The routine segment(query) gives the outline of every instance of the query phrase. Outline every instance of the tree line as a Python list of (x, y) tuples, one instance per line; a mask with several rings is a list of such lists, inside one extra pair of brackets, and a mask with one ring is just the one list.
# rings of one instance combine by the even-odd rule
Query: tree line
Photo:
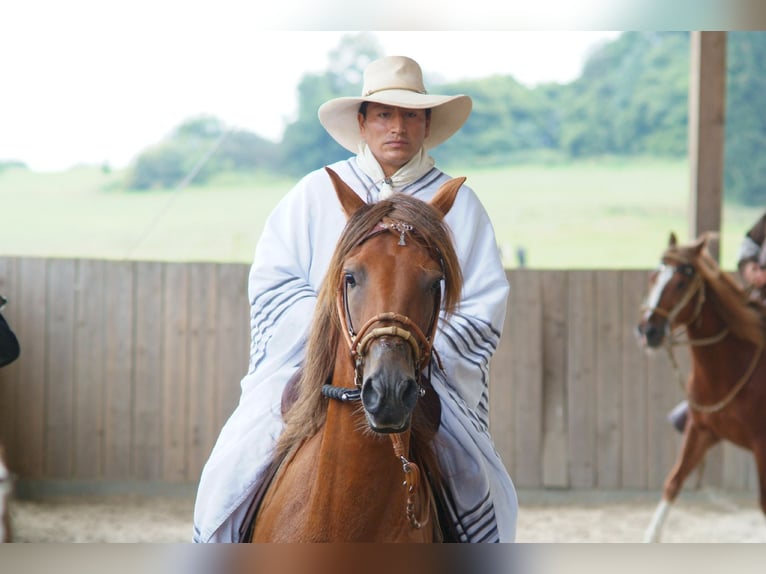
[[(528, 88), (510, 76), (499, 75), (468, 81), (445, 83), (426, 75), (426, 83), (433, 93), (467, 93), (473, 98), (474, 109), (465, 126), (455, 136), (431, 152), (440, 165), (472, 165), (497, 166), (530, 161), (567, 161), (608, 156), (682, 158), (687, 154), (688, 98), (690, 62), (690, 32), (626, 32), (591, 52), (578, 79), (566, 84), (551, 83)], [(143, 151), (130, 168), (128, 186), (134, 190), (175, 186), (202, 163), (194, 181), (203, 182), (217, 172), (265, 170), (296, 177), (348, 156), (348, 152), (336, 143), (319, 124), (316, 113), (320, 104), (333, 97), (360, 94), (364, 66), (384, 53), (373, 33), (346, 35), (329, 55), (327, 70), (320, 74), (305, 74), (298, 85), (298, 108), (295, 120), (287, 125), (280, 143), (271, 142), (249, 131), (231, 131), (216, 117), (197, 117), (184, 123), (158, 145)], [(724, 193), (729, 201), (752, 205), (764, 202), (760, 182), (766, 173), (766, 111), (760, 100), (766, 88), (766, 32), (730, 32), (728, 37)], [(213, 147), (215, 152), (201, 163)]]

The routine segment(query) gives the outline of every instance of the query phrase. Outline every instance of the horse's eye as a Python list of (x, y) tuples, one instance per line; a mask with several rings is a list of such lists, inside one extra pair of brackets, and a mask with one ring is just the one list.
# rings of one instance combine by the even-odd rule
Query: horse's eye
[(436, 280), (435, 280), (431, 287), (432, 290), (436, 292), (437, 290), (438, 292), (441, 288), (441, 283), (443, 279), (444, 278), (440, 278)]
[(346, 272), (344, 275), (344, 280), (347, 286), (349, 287), (353, 287), (356, 285), (356, 281), (353, 274), (350, 272)]

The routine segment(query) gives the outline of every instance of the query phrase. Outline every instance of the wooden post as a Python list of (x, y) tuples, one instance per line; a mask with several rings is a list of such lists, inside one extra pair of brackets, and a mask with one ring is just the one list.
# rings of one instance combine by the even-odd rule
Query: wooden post
[[(725, 106), (726, 82), (726, 32), (691, 32), (691, 61), (689, 95), (689, 141), (690, 187), (689, 233), (692, 240), (707, 231), (720, 232), (723, 189)], [(719, 255), (718, 241), (709, 246), (711, 253), (718, 261)]]

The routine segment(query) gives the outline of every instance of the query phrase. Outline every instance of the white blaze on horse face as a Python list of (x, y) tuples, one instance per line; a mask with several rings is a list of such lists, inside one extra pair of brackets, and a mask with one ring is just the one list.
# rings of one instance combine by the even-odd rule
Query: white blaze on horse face
[(646, 310), (643, 319), (647, 321), (657, 307), (661, 298), (663, 292), (666, 286), (673, 276), (676, 268), (666, 265), (662, 265), (659, 270), (654, 284), (647, 297)]

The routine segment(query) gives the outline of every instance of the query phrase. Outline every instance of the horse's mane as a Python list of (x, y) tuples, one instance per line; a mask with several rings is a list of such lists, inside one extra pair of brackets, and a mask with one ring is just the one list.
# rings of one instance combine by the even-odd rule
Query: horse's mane
[[(320, 393), (321, 386), (331, 378), (335, 363), (337, 346), (343, 343), (341, 335), (341, 321), (336, 308), (337, 293), (343, 274), (343, 265), (350, 252), (363, 243), (377, 223), (386, 218), (411, 225), (413, 229), (408, 238), (423, 245), (442, 261), (444, 276), (443, 308), (446, 314), (452, 313), (458, 305), (462, 283), (462, 275), (450, 232), (439, 213), (427, 203), (403, 194), (395, 194), (389, 199), (364, 206), (350, 217), (339, 239), (320, 290), (308, 338), (306, 352), (298, 387), (298, 395), (295, 402), (285, 414), (285, 426), (277, 444), (277, 459), (285, 455), (304, 440), (314, 435), (325, 422), (327, 401)], [(419, 417), (413, 417), (413, 439), (416, 438)]]
[(766, 307), (761, 303), (749, 297), (732, 275), (722, 271), (705, 246), (700, 249), (699, 243), (689, 245), (682, 245), (667, 248), (666, 255), (674, 259), (690, 264), (703, 279), (708, 289), (713, 292), (713, 297), (709, 297), (715, 306), (718, 313), (727, 325), (731, 332), (738, 337), (751, 342), (758, 346), (763, 346), (766, 341)]

